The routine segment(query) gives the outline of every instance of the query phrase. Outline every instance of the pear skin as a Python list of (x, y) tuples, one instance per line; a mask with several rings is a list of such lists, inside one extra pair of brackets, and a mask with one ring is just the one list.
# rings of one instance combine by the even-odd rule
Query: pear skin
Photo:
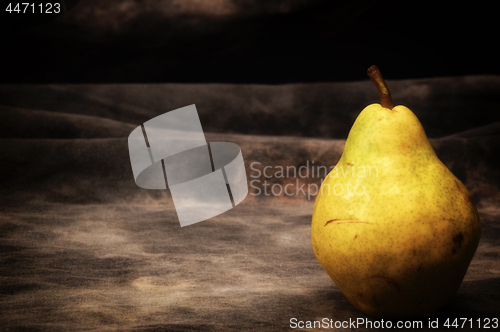
[(420, 122), (412, 111), (404, 106), (392, 107), (389, 94), (389, 102), (381, 93), (383, 104), (373, 104), (366, 107), (359, 115), (349, 133), (342, 156), (336, 166), (324, 180), (315, 202), (311, 232), (313, 251), (327, 273), (353, 306), (362, 312), (374, 318), (414, 318), (428, 315), (439, 309), (455, 295), (463, 279), (479, 243), (481, 229), (478, 212), (466, 188), (438, 158), (431, 145)]

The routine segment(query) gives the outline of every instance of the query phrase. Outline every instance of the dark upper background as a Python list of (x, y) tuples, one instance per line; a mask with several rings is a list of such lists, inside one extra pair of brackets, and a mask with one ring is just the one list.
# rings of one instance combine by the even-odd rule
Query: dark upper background
[[(316, 82), (366, 80), (365, 72), (369, 65), (377, 64), (388, 79), (495, 74), (500, 74), (496, 43), (498, 31), (493, 15), (497, 11), (492, 2), (484, 6), (477, 3), (459, 2), (447, 7), (439, 3), (419, 2), (410, 5), (399, 1), (356, 0), (352, 1), (303, 0), (81, 0), (71, 11), (53, 21), (20, 31), (7, 31), (3, 23), (0, 75), (0, 83), (47, 83), (190, 82), (265, 83)], [(77, 1), (66, 1), (69, 8)]]

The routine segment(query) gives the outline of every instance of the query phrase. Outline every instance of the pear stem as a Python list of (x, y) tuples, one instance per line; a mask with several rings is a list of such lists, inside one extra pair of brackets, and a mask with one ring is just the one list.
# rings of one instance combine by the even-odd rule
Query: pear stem
[(391, 109), (393, 108), (391, 95), (389, 91), (388, 87), (379, 69), (376, 65), (372, 65), (367, 71), (367, 74), (375, 85), (379, 93), (381, 100), (381, 106), (385, 108)]

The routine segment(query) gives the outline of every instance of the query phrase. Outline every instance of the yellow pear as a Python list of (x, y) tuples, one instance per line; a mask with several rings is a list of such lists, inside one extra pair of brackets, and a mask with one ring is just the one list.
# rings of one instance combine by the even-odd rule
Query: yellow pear
[(338, 163), (323, 182), (315, 203), (311, 231), (313, 249), (317, 258), (327, 273), (353, 306), (362, 312), (374, 318), (409, 318), (429, 315), (441, 307), (456, 294), (479, 243), (481, 229), (478, 212), (466, 188), (438, 158), (430, 144), (421, 124), (413, 112), (405, 106), (393, 106), (389, 90), (377, 67), (373, 65), (367, 72), (381, 94), (381, 104), (371, 104), (360, 113), (349, 133), (343, 153)]

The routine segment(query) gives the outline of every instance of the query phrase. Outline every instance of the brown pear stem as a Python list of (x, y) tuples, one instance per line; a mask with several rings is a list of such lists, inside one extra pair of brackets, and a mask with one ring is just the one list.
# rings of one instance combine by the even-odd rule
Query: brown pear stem
[(371, 79), (375, 85), (380, 95), (381, 101), (381, 106), (385, 108), (391, 109), (393, 108), (391, 95), (387, 85), (383, 78), (381, 73), (378, 67), (373, 65), (367, 70), (367, 74)]

